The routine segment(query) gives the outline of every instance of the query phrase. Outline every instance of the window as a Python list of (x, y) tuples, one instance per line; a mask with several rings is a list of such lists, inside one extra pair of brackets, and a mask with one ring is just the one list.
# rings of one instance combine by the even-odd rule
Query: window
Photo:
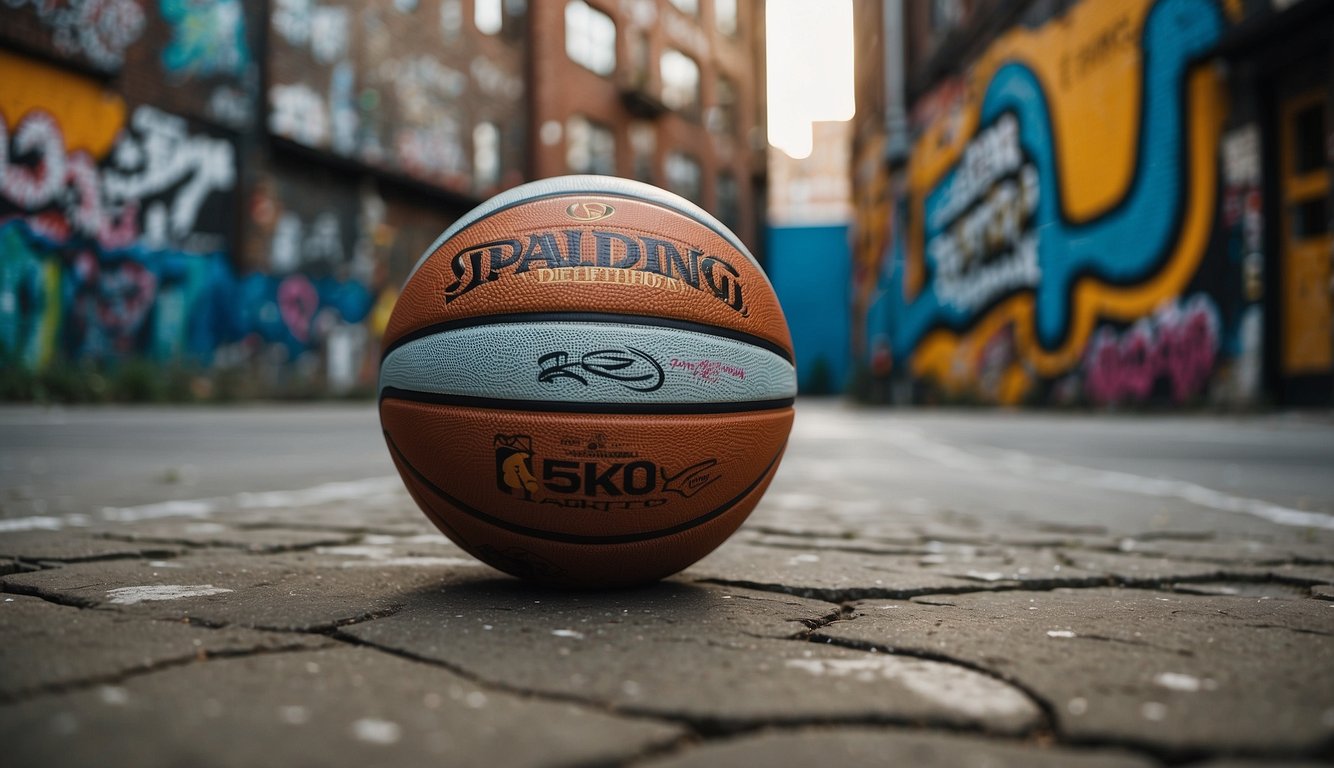
[(717, 214), (720, 221), (730, 229), (734, 231), (738, 228), (740, 221), (740, 214), (738, 188), (735, 176), (730, 172), (723, 172), (717, 178)]
[(737, 129), (736, 97), (735, 90), (731, 80), (726, 77), (720, 76), (716, 82), (715, 105), (709, 109), (707, 122), (709, 130), (713, 133), (725, 136), (733, 136)]
[(701, 196), (701, 173), (698, 161), (685, 153), (677, 151), (668, 154), (666, 160), (666, 174), (668, 188), (677, 194), (698, 203)]
[(738, 27), (737, 4), (736, 0), (714, 0), (716, 29), (725, 35), (732, 36), (736, 34)]
[(649, 183), (654, 183), (655, 174), (654, 167), (654, 156), (656, 152), (656, 129), (653, 123), (648, 121), (637, 121), (629, 127), (629, 138), (633, 156), (633, 174), (635, 179)]
[(616, 66), (616, 27), (610, 16), (593, 8), (581, 0), (570, 0), (565, 7), (565, 46), (567, 54), (571, 60), (600, 75), (611, 75)]
[(698, 109), (699, 101), (699, 67), (693, 59), (673, 49), (668, 49), (661, 55), (660, 64), (662, 83), (662, 100), (671, 110), (692, 113)]
[(614, 175), (616, 167), (614, 135), (609, 128), (590, 121), (582, 116), (576, 115), (568, 120), (566, 131), (567, 137), (567, 164), (570, 172)]
[(473, 160), (475, 186), (479, 189), (485, 189), (495, 186), (499, 179), (500, 157), (499, 149), (500, 135), (498, 128), (494, 123), (484, 122), (474, 126), (473, 137), (474, 161)]
[(495, 35), (501, 31), (503, 24), (502, 0), (475, 0), (474, 7), (474, 23), (479, 32), (489, 35)]
[(671, 0), (672, 5), (682, 12), (693, 16), (698, 14), (698, 0)]
[(457, 40), (463, 25), (463, 11), (461, 5), (461, 0), (443, 0), (440, 6), (440, 24), (442, 35), (447, 42)]

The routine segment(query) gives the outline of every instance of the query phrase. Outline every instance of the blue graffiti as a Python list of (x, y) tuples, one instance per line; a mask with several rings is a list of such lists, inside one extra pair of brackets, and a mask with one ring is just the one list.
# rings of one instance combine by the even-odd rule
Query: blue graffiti
[[(1136, 172), (1122, 201), (1085, 224), (1066, 220), (1061, 200), (1055, 138), (1047, 99), (1033, 70), (1014, 61), (1000, 67), (988, 85), (980, 109), (978, 134), (964, 156), (926, 197), (923, 214), (928, 275), (919, 294), (910, 301), (904, 296), (905, 259), (903, 242), (894, 243), (879, 287), (881, 304), (870, 313), (884, 326), (870, 328), (872, 337), (887, 328), (895, 358), (907, 355), (928, 332), (939, 327), (961, 332), (1003, 298), (1025, 290), (1035, 294), (1036, 338), (1048, 350), (1059, 346), (1070, 329), (1074, 283), (1085, 275), (1113, 285), (1129, 285), (1148, 278), (1166, 262), (1184, 212), (1187, 129), (1185, 88), (1189, 67), (1220, 38), (1224, 21), (1213, 0), (1163, 0), (1152, 9), (1145, 23), (1142, 43), (1144, 79)], [(1010, 235), (1000, 257), (992, 253), (980, 259), (949, 239), (994, 237), (995, 228)], [(983, 205), (994, 205), (988, 231), (968, 218)]]
[(221, 345), (247, 341), (285, 346), (290, 360), (319, 346), (324, 330), (332, 325), (361, 323), (371, 311), (373, 296), (361, 282), (326, 277), (313, 279), (301, 273), (278, 275), (255, 273), (237, 277), (223, 253), (197, 254), (173, 250), (148, 250), (140, 246), (114, 251), (101, 250), (91, 241), (54, 242), (34, 232), (19, 218), (0, 225), (0, 354), (33, 369), (54, 355), (93, 360), (138, 357), (160, 360), (189, 360), (208, 365)]
[(235, 77), (243, 76), (250, 62), (250, 53), (246, 38), (245, 14), (240, 0), (160, 0), (160, 13), (171, 29), (171, 38), (161, 57), (163, 68), (181, 78), (204, 77), (219, 75)]

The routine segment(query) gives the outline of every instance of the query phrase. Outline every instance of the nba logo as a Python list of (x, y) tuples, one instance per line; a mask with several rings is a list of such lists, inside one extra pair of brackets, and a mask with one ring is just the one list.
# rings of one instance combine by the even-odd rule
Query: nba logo
[(526, 500), (531, 500), (538, 487), (533, 471), (532, 457), (533, 453), (531, 437), (526, 435), (510, 435), (496, 434), (493, 441), (495, 452), (496, 482), (499, 490), (509, 496), (517, 491)]

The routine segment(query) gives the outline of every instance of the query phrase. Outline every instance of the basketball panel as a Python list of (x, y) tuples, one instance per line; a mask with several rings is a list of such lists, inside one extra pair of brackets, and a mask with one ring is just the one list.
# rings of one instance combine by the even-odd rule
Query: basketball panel
[(596, 544), (652, 539), (701, 524), (737, 506), (778, 462), (794, 417), (790, 408), (739, 414), (691, 415), (642, 415), (531, 413), (385, 399), (381, 403), (381, 418), (391, 452), (409, 467), (408, 475), (471, 518), (536, 539)]
[[(651, 540), (599, 545), (579, 544), (536, 539), (489, 525), (470, 516), (428, 488), (421, 487), (410, 472), (404, 472), (405, 481), (424, 513), (447, 537), (467, 552), (492, 567), (518, 577), (569, 586), (603, 588), (625, 587), (654, 581), (681, 571), (706, 556), (733, 534), (755, 508), (770, 483), (777, 468), (776, 462), (757, 482), (754, 488), (725, 513), (691, 529)], [(405, 467), (395, 459), (402, 472)]]
[(794, 365), (773, 351), (745, 341), (673, 327), (603, 322), (571, 322), (558, 319), (566, 315), (553, 315), (539, 322), (510, 322), (452, 329), (411, 340), (392, 349), (381, 362), (380, 388), (475, 398), (545, 401), (555, 404), (577, 402), (626, 403), (724, 403), (788, 399), (797, 395)]
[[(386, 346), (419, 329), (464, 318), (527, 312), (599, 312), (681, 319), (741, 331), (771, 341), (791, 353), (791, 341), (781, 309), (764, 272), (745, 254), (737, 251), (724, 236), (681, 213), (637, 199), (573, 195), (529, 201), (485, 217), (441, 243), (423, 262), (401, 293), (383, 338)], [(605, 219), (590, 223), (570, 218), (571, 206), (601, 204), (615, 211)]]

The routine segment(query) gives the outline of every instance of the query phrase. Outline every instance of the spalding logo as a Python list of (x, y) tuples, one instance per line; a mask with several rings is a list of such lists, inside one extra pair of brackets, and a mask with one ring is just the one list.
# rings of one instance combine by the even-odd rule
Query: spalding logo
[(605, 203), (593, 201), (583, 201), (570, 204), (565, 211), (566, 215), (570, 218), (578, 221), (591, 222), (605, 219), (614, 214), (615, 210), (611, 205)]

